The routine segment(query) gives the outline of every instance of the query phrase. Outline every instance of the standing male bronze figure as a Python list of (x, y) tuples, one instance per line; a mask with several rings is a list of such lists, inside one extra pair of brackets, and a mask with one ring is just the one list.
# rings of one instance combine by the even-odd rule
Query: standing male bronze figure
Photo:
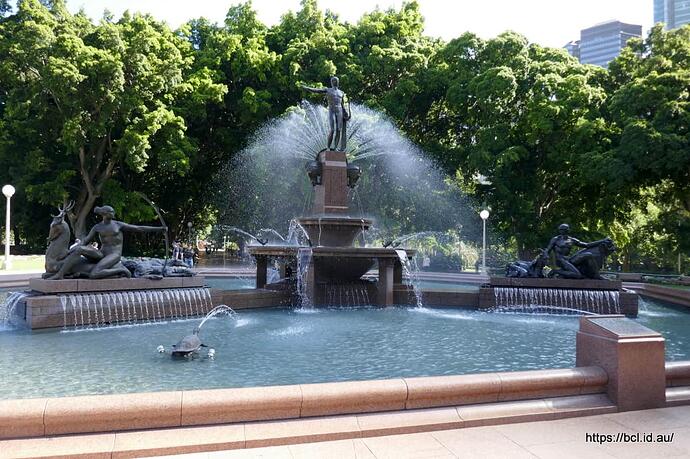
[(327, 88), (315, 88), (303, 85), (302, 88), (313, 93), (325, 94), (328, 104), (328, 110), (329, 132), (327, 142), (328, 149), (330, 150), (333, 143), (333, 148), (339, 151), (345, 151), (346, 145), (346, 122), (350, 119), (350, 114), (345, 107), (345, 93), (339, 89), (339, 79), (335, 76), (331, 78), (331, 87)]

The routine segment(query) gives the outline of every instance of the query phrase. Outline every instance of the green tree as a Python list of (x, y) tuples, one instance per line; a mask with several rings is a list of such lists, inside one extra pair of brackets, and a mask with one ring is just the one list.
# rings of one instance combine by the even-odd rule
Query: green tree
[(27, 201), (43, 204), (53, 204), (70, 198), (76, 200), (75, 214), (70, 217), (76, 234), (85, 235), (87, 220), (94, 205), (101, 198), (115, 199), (115, 208), (123, 209), (131, 203), (131, 197), (125, 193), (117, 174), (140, 174), (153, 167), (161, 174), (183, 175), (189, 171), (190, 159), (198, 152), (195, 140), (185, 135), (186, 123), (180, 112), (187, 106), (220, 99), (226, 90), (223, 85), (213, 83), (203, 72), (185, 74), (194, 62), (189, 42), (175, 35), (164, 25), (147, 16), (127, 13), (116, 23), (105, 20), (95, 26), (83, 14), (70, 15), (62, 0), (53, 1), (50, 10), (35, 0), (19, 1), (17, 14), (0, 25), (0, 79), (6, 92), (0, 139), (0, 162), (13, 165), (25, 186)]
[(669, 236), (683, 252), (690, 252), (690, 125), (690, 25), (667, 32), (658, 24), (650, 32), (646, 41), (634, 40), (610, 66), (612, 78), (619, 85), (610, 98), (609, 107), (616, 131), (616, 143), (596, 164), (601, 175), (609, 178), (605, 187), (609, 193), (626, 197), (630, 203), (648, 188), (655, 187), (657, 205), (664, 208), (656, 220), (656, 230)]
[(595, 186), (590, 186), (587, 165), (582, 162), (583, 153), (598, 151), (606, 140), (607, 125), (601, 111), (607, 96), (600, 84), (604, 70), (579, 64), (563, 50), (551, 49), (528, 43), (524, 37), (508, 32), (486, 41), (468, 33), (452, 41), (434, 57), (429, 72), (420, 76), (420, 92), (413, 99), (415, 119), (409, 125), (410, 132), (437, 157), (448, 173), (455, 175), (460, 186), (488, 204), (492, 210), (492, 226), (505, 236), (511, 237), (522, 257), (545, 242), (557, 224), (564, 220), (583, 224), (587, 218), (588, 203), (602, 198)]

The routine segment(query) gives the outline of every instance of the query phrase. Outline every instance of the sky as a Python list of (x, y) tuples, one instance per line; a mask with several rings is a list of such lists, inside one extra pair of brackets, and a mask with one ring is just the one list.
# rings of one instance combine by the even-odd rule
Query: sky
[[(427, 35), (442, 38), (447, 41), (469, 30), (483, 38), (491, 38), (506, 30), (512, 30), (523, 34), (531, 41), (545, 46), (560, 47), (572, 40), (579, 39), (581, 29), (606, 21), (614, 19), (643, 26), (643, 31), (649, 30), (653, 21), (653, 0), (580, 0), (574, 1), (552, 0), (419, 0), (421, 11), (425, 19), (425, 31)], [(215, 22), (222, 22), (229, 6), (240, 2), (236, 0), (102, 0), (67, 0), (69, 8), (74, 12), (83, 7), (87, 14), (94, 19), (99, 19), (106, 8), (118, 17), (125, 10), (147, 12), (175, 27), (192, 18), (203, 16)], [(329, 9), (348, 22), (356, 22), (362, 14), (373, 9), (377, 6), (381, 9), (399, 8), (403, 0), (319, 0), (319, 7), (324, 10)], [(299, 9), (299, 0), (253, 0), (252, 4), (260, 19), (268, 26), (278, 23), (282, 14), (290, 10), (295, 11)]]

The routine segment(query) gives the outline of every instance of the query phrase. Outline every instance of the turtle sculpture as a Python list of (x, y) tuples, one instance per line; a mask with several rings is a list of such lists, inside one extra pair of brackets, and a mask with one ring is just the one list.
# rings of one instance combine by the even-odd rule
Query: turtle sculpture
[(198, 327), (194, 329), (193, 334), (183, 337), (178, 343), (173, 345), (171, 353), (172, 357), (189, 357), (198, 352), (203, 347), (208, 347), (207, 345), (203, 344), (198, 335), (199, 331)]

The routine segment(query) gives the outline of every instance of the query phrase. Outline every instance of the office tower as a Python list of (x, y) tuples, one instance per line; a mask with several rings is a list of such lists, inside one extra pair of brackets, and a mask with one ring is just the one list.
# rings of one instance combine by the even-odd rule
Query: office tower
[(654, 23), (662, 22), (666, 24), (666, 29), (673, 29), (690, 23), (690, 0), (654, 0)]
[(642, 29), (641, 25), (626, 24), (619, 21), (608, 21), (583, 30), (581, 32), (581, 37), (579, 45), (580, 58), (580, 62), (586, 64), (592, 64), (607, 68), (609, 62), (619, 55), (629, 39), (635, 37), (640, 37), (642, 33)]
[(573, 56), (579, 60), (580, 58), (580, 42), (579, 40), (575, 40), (568, 43), (563, 47), (568, 51), (569, 54)]

